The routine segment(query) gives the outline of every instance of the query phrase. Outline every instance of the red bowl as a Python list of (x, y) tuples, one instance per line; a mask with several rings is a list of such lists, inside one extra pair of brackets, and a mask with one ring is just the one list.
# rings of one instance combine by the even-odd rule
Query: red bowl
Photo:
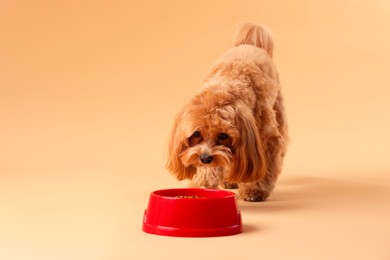
[(172, 189), (158, 190), (151, 193), (148, 206), (145, 211), (143, 223), (143, 231), (148, 233), (167, 236), (190, 237), (203, 237), (224, 236), (237, 234), (242, 232), (242, 224), (240, 211), (238, 209), (234, 192), (229, 191), (208, 189), (192, 188), (184, 188), (180, 189)]

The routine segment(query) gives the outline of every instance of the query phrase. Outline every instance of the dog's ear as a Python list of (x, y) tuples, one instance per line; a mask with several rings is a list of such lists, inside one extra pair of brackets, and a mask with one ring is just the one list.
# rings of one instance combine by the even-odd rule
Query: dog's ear
[(266, 161), (264, 149), (257, 124), (252, 112), (251, 109), (244, 104), (237, 104), (236, 109), (236, 123), (240, 134), (234, 148), (234, 158), (228, 178), (229, 182), (249, 182), (261, 179), (266, 174)]
[(188, 179), (192, 179), (196, 172), (196, 167), (192, 165), (186, 167), (182, 162), (180, 155), (188, 146), (186, 143), (187, 139), (183, 131), (182, 123), (183, 115), (184, 111), (181, 111), (176, 117), (174, 121), (173, 127), (172, 129), (168, 146), (168, 159), (166, 164), (166, 168), (173, 174), (177, 177), (178, 180)]

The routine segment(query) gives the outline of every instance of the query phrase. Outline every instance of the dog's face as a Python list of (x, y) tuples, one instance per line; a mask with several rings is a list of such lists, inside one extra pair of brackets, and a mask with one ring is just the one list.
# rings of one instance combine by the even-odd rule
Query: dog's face
[(241, 103), (229, 104), (229, 102), (223, 102), (219, 104), (216, 102), (208, 102), (195, 98), (191, 103), (187, 105), (177, 117), (174, 124), (169, 145), (169, 155), (167, 167), (170, 171), (176, 175), (178, 179), (191, 179), (196, 172), (196, 167), (223, 167), (229, 170), (227, 180), (233, 182), (245, 182), (259, 179), (264, 174), (265, 168), (265, 164), (264, 153), (256, 122), (249, 108), (245, 105)]
[(178, 155), (185, 167), (192, 167), (190, 166), (200, 167), (204, 166), (209, 167), (228, 167), (231, 163), (238, 138), (238, 131), (235, 127), (233, 113), (227, 113), (226, 108), (213, 109), (213, 111), (205, 111), (205, 108), (199, 108), (199, 110), (195, 109), (188, 114), (184, 116), (182, 124), (187, 124), (185, 132), (183, 141), (185, 149)]
[(211, 130), (203, 126), (201, 129), (195, 131), (188, 139), (188, 147), (181, 155), (181, 159), (184, 165), (187, 166), (193, 165), (196, 166), (206, 166), (215, 167), (228, 166), (232, 158), (233, 138), (222, 130), (214, 129), (216, 130)]

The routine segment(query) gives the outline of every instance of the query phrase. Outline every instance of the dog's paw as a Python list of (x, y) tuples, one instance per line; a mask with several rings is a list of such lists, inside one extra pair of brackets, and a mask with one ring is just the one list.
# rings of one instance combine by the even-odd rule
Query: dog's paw
[(270, 193), (271, 192), (256, 190), (252, 190), (254, 191), (246, 192), (247, 193), (240, 192), (239, 197), (245, 201), (252, 202), (260, 202), (264, 201), (269, 197)]

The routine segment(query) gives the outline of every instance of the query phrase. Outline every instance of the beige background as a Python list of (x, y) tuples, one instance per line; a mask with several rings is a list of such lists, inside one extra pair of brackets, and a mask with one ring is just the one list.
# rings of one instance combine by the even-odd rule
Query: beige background
[[(390, 259), (389, 241), (390, 231), (389, 122), (390, 66), (390, 2), (383, 0), (361, 1), (249, 1), (18, 1), (1, 0), (0, 5), (0, 259), (320, 259)], [(238, 202), (243, 215), (244, 233), (230, 237), (190, 239), (154, 236), (141, 232), (142, 217), (151, 191), (156, 189), (187, 186), (187, 182), (177, 182), (164, 168), (166, 145), (173, 117), (182, 104), (200, 87), (201, 80), (215, 59), (229, 48), (235, 26), (243, 20), (266, 24), (273, 30), (276, 44), (275, 59), (283, 84), (290, 127), (291, 143), (283, 172), (274, 195), (265, 203)]]

